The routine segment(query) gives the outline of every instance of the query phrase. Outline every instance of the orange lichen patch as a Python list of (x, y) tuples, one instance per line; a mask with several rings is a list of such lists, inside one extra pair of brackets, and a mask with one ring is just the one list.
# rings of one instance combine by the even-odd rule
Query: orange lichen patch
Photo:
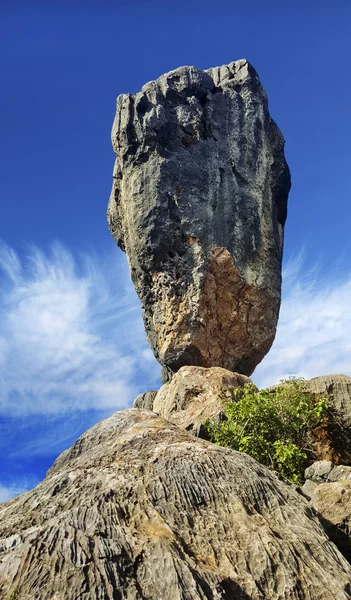
[[(231, 369), (236, 357), (243, 357), (244, 364), (247, 356), (251, 356), (256, 365), (264, 356), (272, 344), (275, 333), (275, 321), (280, 299), (273, 297), (260, 288), (245, 283), (238, 270), (231, 255), (226, 248), (220, 248), (214, 247), (211, 252), (210, 264), (204, 283), (198, 314), (198, 321), (204, 324), (195, 342), (205, 360), (204, 366), (220, 366)], [(244, 372), (252, 370), (248, 367)]]
[(189, 312), (188, 304), (189, 300), (186, 295), (178, 296), (172, 293), (170, 284), (169, 275), (162, 272), (153, 272), (152, 277), (154, 286), (157, 291), (157, 303), (154, 308), (153, 319), (153, 323), (154, 329), (158, 336), (158, 347), (161, 352), (168, 348), (172, 344), (176, 345), (180, 342), (179, 338), (187, 334), (187, 329), (185, 320)]
[(198, 238), (197, 238), (193, 236), (188, 236), (187, 240), (190, 245), (198, 244), (199, 242)]
[(331, 462), (336, 465), (340, 464), (340, 458), (336, 450), (333, 446), (333, 444), (329, 434), (329, 423), (327, 417), (323, 422), (316, 426), (313, 431), (313, 440), (312, 444), (313, 452), (315, 460), (327, 460)]
[(137, 527), (139, 533), (144, 534), (149, 540), (163, 538), (173, 541), (175, 539), (175, 535), (165, 522), (159, 517), (146, 520), (143, 520)]
[[(177, 286), (177, 274), (170, 272), (152, 272), (152, 278), (156, 301), (153, 306), (153, 328), (157, 335), (160, 362), (172, 365), (173, 360), (179, 367), (183, 364), (197, 364), (206, 367), (218, 366), (234, 371), (250, 374), (268, 351), (274, 339), (279, 303), (279, 296), (274, 297), (265, 288), (247, 283), (236, 266), (233, 258), (226, 248), (213, 247), (210, 253), (209, 267), (205, 276), (194, 273), (193, 280), (189, 282), (187, 289)], [(189, 237), (189, 243), (201, 253), (201, 248), (197, 248), (198, 240)]]

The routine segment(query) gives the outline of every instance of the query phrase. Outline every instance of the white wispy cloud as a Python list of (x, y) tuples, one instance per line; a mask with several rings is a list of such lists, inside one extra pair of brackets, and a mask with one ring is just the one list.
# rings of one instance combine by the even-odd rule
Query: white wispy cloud
[(306, 379), (322, 375), (341, 373), (351, 375), (351, 270), (345, 273), (337, 264), (326, 269), (321, 260), (312, 268), (307, 269), (303, 253), (300, 253), (296, 258), (287, 262), (283, 271), (283, 288), (282, 303), (276, 338), (269, 353), (257, 368), (252, 378), (259, 387), (266, 387), (292, 375), (300, 376)]
[(20, 488), (16, 486), (12, 487), (4, 487), (0, 486), (0, 503), (6, 502), (8, 500), (26, 491), (28, 490), (25, 488)]
[(0, 482), (0, 503), (4, 502), (22, 493), (27, 491), (33, 487), (37, 482), (36, 477), (30, 474), (29, 475), (20, 477), (16, 479), (12, 478), (5, 482)]
[(158, 378), (160, 370), (146, 341), (137, 297), (130, 282), (125, 257), (116, 250), (109, 257), (87, 256), (75, 258), (60, 244), (54, 244), (47, 254), (34, 247), (28, 248), (25, 258), (21, 259), (12, 249), (2, 243), (0, 250), (1, 289), (0, 298), (0, 413), (14, 415), (60, 413), (96, 409), (117, 409), (127, 405), (139, 391), (146, 391)]

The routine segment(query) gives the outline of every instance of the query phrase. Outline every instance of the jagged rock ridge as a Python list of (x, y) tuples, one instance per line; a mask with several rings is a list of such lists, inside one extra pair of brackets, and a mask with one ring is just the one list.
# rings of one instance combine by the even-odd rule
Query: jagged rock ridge
[(130, 409), (118, 413), (87, 431), (72, 448), (59, 457), (43, 482), (33, 490), (0, 506), (0, 598), (7, 600), (16, 589), (19, 600), (273, 600), (350, 600), (351, 568), (327, 537), (308, 502), (289, 485), (248, 456), (199, 439), (148, 411)]
[(266, 94), (253, 67), (244, 59), (225, 66), (202, 71), (194, 67), (181, 67), (145, 85), (140, 93), (119, 95), (112, 136), (116, 157), (113, 186), (108, 211), (109, 227), (118, 244), (127, 254), (132, 278), (141, 302), (146, 332), (155, 355), (170, 375), (184, 365), (217, 366), (249, 375), (269, 350), (274, 338), (280, 303), (282, 247), (290, 176), (284, 156), (284, 139), (268, 111)]

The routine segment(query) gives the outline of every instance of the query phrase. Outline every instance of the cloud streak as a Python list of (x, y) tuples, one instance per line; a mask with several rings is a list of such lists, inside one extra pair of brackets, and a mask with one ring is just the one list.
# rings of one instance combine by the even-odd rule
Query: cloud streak
[(62, 413), (80, 410), (102, 409), (116, 409), (127, 405), (140, 390), (142, 383), (146, 388), (157, 380), (160, 370), (146, 342), (138, 300), (130, 283), (125, 258), (117, 253), (103, 260), (97, 256), (85, 256), (75, 259), (61, 244), (54, 244), (47, 255), (32, 246), (23, 260), (4, 244), (0, 249), (0, 268), (2, 272), (2, 291), (0, 295), (0, 413), (11, 415)]
[(267, 387), (293, 374), (308, 379), (316, 376), (339, 373), (351, 374), (351, 272), (343, 273), (339, 265), (324, 271), (320, 262), (307, 271), (303, 252), (293, 260), (288, 261), (283, 271), (283, 288), (282, 303), (276, 338), (271, 350), (255, 371), (253, 379), (259, 387)]
[(12, 487), (4, 487), (0, 485), (0, 503), (6, 502), (8, 500), (26, 491), (27, 491), (28, 488), (21, 488), (16, 486)]

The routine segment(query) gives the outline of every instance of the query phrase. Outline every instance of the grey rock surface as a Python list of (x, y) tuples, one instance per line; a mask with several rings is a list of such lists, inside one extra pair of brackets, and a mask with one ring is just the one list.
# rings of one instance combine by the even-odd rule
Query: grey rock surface
[(350, 563), (351, 559), (351, 481), (349, 479), (319, 484), (314, 490), (311, 497), (311, 504), (321, 517), (321, 521), (327, 534), (334, 542)]
[(311, 499), (316, 488), (319, 484), (319, 483), (309, 479), (305, 481), (302, 487), (302, 492), (310, 499)]
[(159, 390), (151, 390), (153, 391), (146, 392), (141, 394), (136, 397), (133, 403), (133, 407), (148, 410), (153, 410), (153, 405), (155, 397), (158, 391)]
[(351, 479), (351, 466), (339, 465), (335, 467), (334, 467), (328, 476), (328, 481), (334, 482), (339, 481), (350, 479)]
[(0, 506), (0, 598), (7, 600), (16, 589), (19, 600), (284, 600), (350, 600), (351, 569), (347, 562), (328, 538), (307, 501), (290, 486), (248, 456), (198, 439), (147, 410), (130, 409), (117, 413), (89, 430), (68, 450), (59, 457), (43, 482), (34, 489)]
[(315, 446), (316, 456), (330, 460), (336, 464), (351, 464), (351, 377), (340, 374), (317, 377), (305, 382), (306, 390), (317, 395), (328, 398), (329, 409), (328, 414), (328, 421), (325, 427), (316, 432), (317, 433)]
[(313, 481), (320, 482), (327, 480), (328, 476), (331, 472), (333, 468), (332, 461), (322, 460), (315, 462), (305, 470), (305, 479), (309, 479)]
[(327, 534), (332, 540), (347, 559), (351, 562), (351, 467), (344, 465), (333, 466), (330, 461), (318, 461), (305, 470), (305, 476), (306, 480), (302, 488), (303, 493), (309, 498), (313, 507), (317, 512), (324, 528)]
[(332, 482), (343, 481), (341, 480), (351, 479), (351, 466), (343, 465), (339, 465), (335, 466), (329, 461), (324, 460), (322, 461), (316, 461), (310, 466), (306, 469), (304, 475), (306, 480), (310, 480), (319, 483)]
[(109, 228), (117, 243), (127, 254), (132, 279), (141, 302), (146, 333), (156, 357), (171, 375), (184, 365), (217, 366), (249, 375), (269, 350), (274, 338), (280, 304), (282, 248), (290, 175), (284, 156), (284, 139), (268, 111), (266, 94), (253, 67), (244, 59), (203, 72), (195, 67), (181, 67), (148, 83), (137, 94), (120, 94), (112, 133), (112, 140), (116, 158), (108, 215)]
[(324, 396), (331, 394), (331, 399), (332, 405), (344, 418), (351, 425), (351, 377), (341, 374), (336, 374), (334, 375), (320, 376), (312, 379), (306, 382), (307, 388), (312, 392)]

